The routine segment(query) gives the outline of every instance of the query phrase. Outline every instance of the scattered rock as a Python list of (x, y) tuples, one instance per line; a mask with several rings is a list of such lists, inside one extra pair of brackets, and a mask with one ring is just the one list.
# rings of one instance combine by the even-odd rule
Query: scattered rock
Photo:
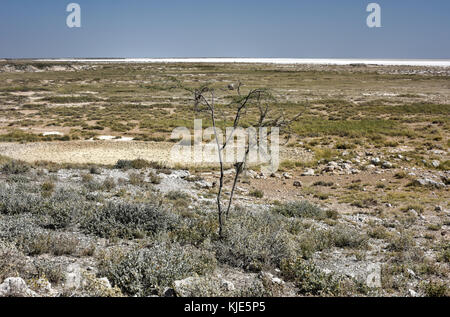
[(370, 162), (374, 165), (379, 165), (381, 162), (380, 158), (376, 157), (372, 159), (371, 160)]
[(247, 170), (245, 174), (249, 177), (252, 178), (257, 178), (255, 177), (259, 174), (258, 173), (252, 170)]
[(411, 289), (409, 289), (409, 293), (411, 297), (418, 297), (418, 293)]
[(110, 282), (107, 277), (101, 277), (103, 278), (99, 278), (98, 280), (102, 285), (104, 287), (110, 289), (112, 288), (112, 286)]
[(77, 264), (72, 264), (68, 265), (67, 270), (65, 281), (64, 288), (68, 290), (75, 290), (80, 288), (82, 280), (81, 267)]
[(314, 169), (308, 168), (307, 170), (306, 168), (302, 174), (302, 176), (314, 176), (315, 174), (315, 173)]
[(189, 295), (189, 291), (191, 287), (196, 281), (199, 278), (195, 277), (189, 277), (187, 278), (182, 280), (178, 280), (173, 283), (174, 288), (173, 289), (176, 295), (182, 297), (186, 297)]
[(235, 290), (235, 286), (231, 281), (225, 280), (223, 278), (222, 283), (222, 288), (227, 291), (230, 292), (234, 291)]
[(290, 179), (293, 177), (288, 173), (286, 172), (282, 174), (285, 179)]
[(431, 179), (427, 178), (419, 178), (414, 181), (414, 184), (417, 185), (431, 187), (437, 188), (438, 189), (443, 188), (446, 186), (445, 184), (441, 182), (437, 182)]
[(182, 178), (182, 179), (186, 178), (190, 176), (190, 172), (187, 170), (173, 170), (171, 174), (167, 177), (170, 178)]
[(195, 182), (195, 185), (201, 188), (205, 188), (208, 189), (213, 187), (213, 184), (207, 181), (203, 180), (200, 180)]
[(383, 161), (382, 168), (387, 169), (389, 169), (393, 167), (393, 164), (387, 161), (385, 161), (384, 163)]
[(416, 275), (414, 271), (408, 268), (407, 271), (412, 277), (416, 277)]
[(269, 281), (274, 284), (283, 285), (285, 284), (285, 282), (279, 278), (274, 276), (274, 275), (268, 272), (262, 272), (259, 274), (259, 278), (268, 280)]
[(439, 206), (435, 206), (435, 211), (440, 212), (444, 211), (443, 210), (443, 208), (442, 207), (438, 205)]
[(431, 163), (433, 167), (438, 168), (440, 166), (440, 162), (437, 160), (433, 160)]
[(294, 181), (293, 184), (294, 187), (302, 187), (302, 183), (299, 181)]
[(5, 279), (3, 283), (1, 284), (0, 285), (0, 297), (36, 297), (37, 295), (35, 292), (29, 289), (26, 283), (22, 278), (18, 277), (12, 277)]

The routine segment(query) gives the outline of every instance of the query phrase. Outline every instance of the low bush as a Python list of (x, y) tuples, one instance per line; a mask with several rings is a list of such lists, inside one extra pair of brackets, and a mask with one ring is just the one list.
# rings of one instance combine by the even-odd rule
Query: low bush
[(157, 173), (151, 172), (149, 173), (150, 183), (155, 184), (160, 184), (161, 182), (161, 177), (156, 174)]
[(109, 177), (105, 179), (102, 184), (102, 188), (107, 191), (110, 191), (116, 187), (116, 183), (114, 179), (115, 178)]
[(176, 215), (156, 204), (111, 203), (96, 210), (91, 211), (81, 225), (82, 230), (86, 233), (94, 234), (101, 237), (110, 238), (116, 237), (119, 238), (138, 238), (164, 231), (173, 229), (177, 224), (179, 219)]
[(35, 259), (33, 262), (36, 272), (37, 278), (45, 278), (53, 284), (59, 284), (65, 281), (65, 270), (64, 266), (56, 261), (53, 261), (49, 259), (43, 258)]
[(18, 276), (23, 277), (27, 272), (27, 265), (26, 256), (16, 248), (14, 244), (6, 242), (0, 241), (0, 283), (6, 278), (14, 276)]
[(129, 176), (129, 183), (135, 186), (140, 186), (144, 184), (145, 183), (144, 178), (144, 176), (138, 173), (130, 173)]
[(173, 282), (197, 274), (202, 275), (213, 271), (216, 267), (216, 261), (213, 255), (189, 246), (182, 246), (176, 243), (163, 242), (159, 241), (149, 247), (131, 252), (113, 252), (101, 259), (99, 263), (99, 273), (103, 276), (107, 277), (112, 284), (120, 288), (124, 294), (142, 296), (148, 296), (154, 294), (161, 294), (165, 287), (171, 286)]
[(340, 292), (339, 283), (340, 285), (340, 280), (333, 275), (324, 273), (313, 264), (306, 261), (298, 257), (296, 260), (286, 260), (282, 262), (281, 269), (283, 275), (286, 280), (294, 282), (299, 294), (303, 295), (326, 296), (338, 296)]
[(333, 229), (331, 235), (332, 243), (335, 247), (344, 248), (358, 248), (366, 246), (368, 241), (368, 237), (364, 234), (360, 233), (358, 230), (348, 226), (343, 225), (339, 225)]
[(279, 266), (282, 260), (291, 257), (296, 254), (296, 247), (291, 235), (287, 231), (285, 222), (278, 216), (269, 212), (256, 213), (242, 212), (243, 213), (234, 214), (229, 218), (224, 229), (223, 238), (217, 242), (217, 257), (221, 262), (245, 269), (258, 271), (264, 268), (273, 268)]
[(263, 198), (264, 194), (264, 192), (260, 190), (253, 190), (249, 192), (249, 196), (257, 198)]
[(427, 283), (422, 287), (426, 297), (449, 297), (450, 295), (450, 288), (447, 283), (443, 282), (435, 281), (431, 281)]
[(272, 208), (272, 211), (287, 217), (306, 218), (323, 219), (327, 218), (327, 212), (319, 207), (306, 201), (299, 202), (291, 202), (279, 205)]
[(25, 188), (21, 186), (5, 184), (0, 184), (0, 214), (15, 215), (25, 213), (33, 212), (37, 212), (42, 206), (43, 202), (43, 198), (39, 195), (35, 193), (30, 193), (30, 191)]
[(30, 169), (30, 165), (27, 163), (21, 161), (15, 160), (11, 160), (2, 166), (1, 171), (6, 174), (22, 174), (28, 172)]
[(142, 169), (149, 168), (153, 166), (152, 162), (147, 161), (142, 159), (137, 159), (133, 160), (120, 160), (115, 164), (114, 168), (127, 170), (128, 169)]

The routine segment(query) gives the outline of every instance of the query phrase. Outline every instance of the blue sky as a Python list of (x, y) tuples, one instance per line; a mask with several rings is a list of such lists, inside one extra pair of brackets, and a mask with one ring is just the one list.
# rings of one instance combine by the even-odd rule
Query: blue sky
[[(0, 5), (0, 57), (9, 58), (76, 57), (280, 57), (303, 58), (450, 58), (450, 0), (312, 0), (308, 1), (294, 0), (93, 0), (1, 0)], [(366, 8), (371, 1), (379, 3), (382, 10), (382, 28), (368, 28), (366, 24), (367, 13)], [(82, 27), (69, 29), (66, 25), (66, 5), (72, 2), (80, 3)]]

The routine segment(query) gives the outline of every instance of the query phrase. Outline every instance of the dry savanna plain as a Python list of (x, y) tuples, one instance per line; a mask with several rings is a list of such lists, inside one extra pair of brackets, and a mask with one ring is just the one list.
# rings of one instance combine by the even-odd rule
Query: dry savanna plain
[[(385, 66), (356, 64), (348, 66), (196, 63), (77, 63), (22, 61), (0, 61), (0, 296), (413, 296), (450, 296), (450, 200), (449, 189), (450, 69), (443, 67)], [(236, 97), (237, 86), (242, 94), (261, 87), (271, 92), (270, 109), (283, 112), (288, 119), (300, 114), (291, 124), (290, 131), (281, 133), (280, 166), (276, 173), (264, 174), (255, 166), (249, 166), (237, 183), (235, 200), (219, 237), (216, 201), (219, 174), (217, 165), (170, 161), (170, 150), (177, 140), (170, 139), (175, 127), (193, 128), (195, 118), (193, 90), (204, 86), (214, 88), (219, 127), (231, 126), (234, 110), (226, 105)], [(233, 166), (225, 166), (224, 202), (229, 195), (234, 175)], [(249, 112), (241, 123), (245, 127), (250, 126), (256, 114)], [(203, 115), (203, 127), (210, 127), (211, 119)]]

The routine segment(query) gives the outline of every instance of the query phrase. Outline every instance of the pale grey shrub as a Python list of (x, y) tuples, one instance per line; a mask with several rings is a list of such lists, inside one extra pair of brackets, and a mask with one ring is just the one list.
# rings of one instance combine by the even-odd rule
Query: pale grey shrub
[(290, 258), (296, 254), (296, 248), (292, 236), (288, 233), (285, 220), (280, 216), (267, 212), (256, 213), (246, 212), (241, 212), (230, 217), (225, 226), (223, 239), (219, 240), (216, 245), (218, 260), (224, 263), (249, 270), (259, 270), (263, 268), (272, 268), (278, 266), (284, 258)]
[(201, 251), (191, 246), (182, 246), (176, 243), (171, 243), (167, 241), (161, 242), (160, 241), (147, 248), (121, 254), (117, 252), (113, 252), (110, 257), (101, 260), (99, 265), (100, 271), (100, 275), (105, 276), (116, 286), (120, 288), (123, 293), (130, 295), (147, 296), (153, 294), (159, 294), (163, 291), (165, 287), (171, 286), (174, 281), (188, 277), (197, 274), (201, 275), (213, 271), (216, 266), (216, 261), (213, 255), (205, 251)]
[(105, 206), (93, 211), (81, 225), (82, 230), (86, 233), (94, 234), (101, 237), (112, 238), (110, 237), (129, 238), (141, 237), (172, 229), (176, 226), (179, 221), (179, 217), (158, 204), (145, 204), (123, 203), (115, 203), (111, 202)]

